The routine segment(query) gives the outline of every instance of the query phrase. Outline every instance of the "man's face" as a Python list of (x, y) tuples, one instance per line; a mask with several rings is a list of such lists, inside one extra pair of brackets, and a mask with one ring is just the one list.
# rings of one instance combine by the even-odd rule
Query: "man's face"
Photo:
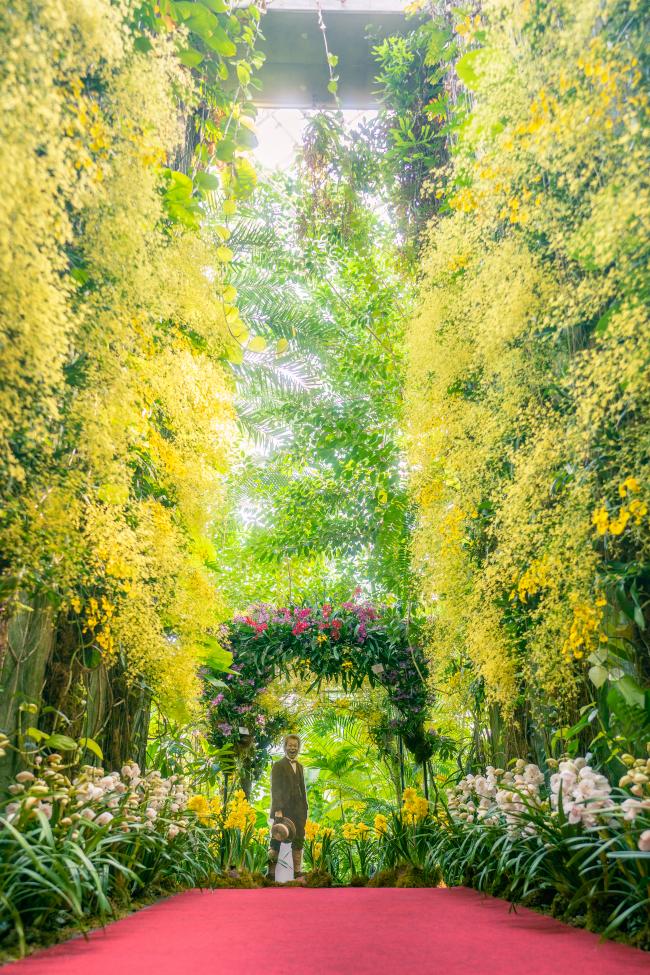
[(299, 753), (300, 749), (300, 745), (298, 740), (294, 738), (289, 738), (285, 743), (285, 755), (291, 760), (295, 760)]

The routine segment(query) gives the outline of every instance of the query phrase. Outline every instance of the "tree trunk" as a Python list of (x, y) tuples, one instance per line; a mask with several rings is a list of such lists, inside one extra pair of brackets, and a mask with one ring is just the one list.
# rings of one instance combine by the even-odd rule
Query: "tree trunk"
[[(92, 667), (85, 666), (77, 628), (66, 624), (58, 629), (56, 646), (47, 671), (44, 689), (44, 702), (53, 708), (47, 730), (53, 730), (58, 718), (56, 712), (62, 713), (68, 720), (64, 731), (74, 738), (93, 738), (103, 751), (102, 766), (108, 771), (118, 769), (127, 761), (136, 760), (143, 770), (146, 763), (146, 750), (151, 703), (150, 691), (142, 679), (127, 680), (124, 664), (120, 660), (108, 667), (103, 661)], [(81, 755), (82, 764), (99, 764), (99, 759), (89, 750)]]
[[(47, 665), (51, 657), (54, 641), (53, 613), (46, 601), (35, 599), (29, 604), (24, 596), (24, 602), (11, 617), (0, 622), (0, 729), (14, 741), (17, 732), (38, 724)], [(5, 787), (18, 770), (20, 761), (15, 752), (10, 751), (0, 761), (0, 790)], [(23, 704), (32, 704), (38, 709), (34, 712), (20, 711)]]

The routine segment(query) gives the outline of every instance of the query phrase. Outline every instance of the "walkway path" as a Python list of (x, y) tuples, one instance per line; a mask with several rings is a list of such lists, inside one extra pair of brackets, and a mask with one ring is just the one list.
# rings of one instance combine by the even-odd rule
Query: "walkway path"
[(92, 934), (87, 942), (78, 938), (5, 968), (7, 975), (195, 975), (400, 975), (636, 975), (650, 974), (650, 955), (626, 946), (600, 942), (596, 936), (522, 909), (511, 913), (507, 904), (466, 889), (275, 889), (257, 890), (191, 891), (171, 898)]

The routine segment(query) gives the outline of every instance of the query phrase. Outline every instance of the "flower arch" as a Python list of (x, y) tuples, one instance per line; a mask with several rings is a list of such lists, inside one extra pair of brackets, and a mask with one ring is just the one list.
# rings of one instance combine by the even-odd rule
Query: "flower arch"
[(212, 743), (219, 747), (232, 744), (244, 777), (251, 781), (260, 775), (267, 763), (267, 751), (288, 729), (285, 715), (270, 713), (265, 704), (264, 693), (271, 682), (281, 673), (294, 673), (302, 680), (312, 678), (311, 688), (317, 688), (325, 679), (336, 679), (347, 693), (358, 689), (366, 682), (386, 688), (394, 716), (388, 719), (388, 724), (419, 763), (425, 763), (436, 751), (438, 736), (425, 729), (424, 721), (430, 700), (427, 662), (417, 640), (418, 624), (411, 619), (405, 619), (400, 607), (377, 606), (356, 598), (337, 607), (330, 603), (283, 607), (260, 604), (234, 619), (227, 629), (227, 646), (234, 656), (228, 674), (209, 667), (203, 668), (204, 694)]

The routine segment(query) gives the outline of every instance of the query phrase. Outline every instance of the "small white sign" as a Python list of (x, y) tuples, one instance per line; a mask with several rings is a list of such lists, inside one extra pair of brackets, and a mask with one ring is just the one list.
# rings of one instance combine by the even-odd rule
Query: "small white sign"
[(378, 663), (371, 666), (371, 671), (377, 675), (381, 675), (384, 671), (384, 666), (380, 663)]
[(239, 730), (240, 735), (245, 736), (249, 736), (250, 734), (248, 728), (240, 726), (238, 730)]

